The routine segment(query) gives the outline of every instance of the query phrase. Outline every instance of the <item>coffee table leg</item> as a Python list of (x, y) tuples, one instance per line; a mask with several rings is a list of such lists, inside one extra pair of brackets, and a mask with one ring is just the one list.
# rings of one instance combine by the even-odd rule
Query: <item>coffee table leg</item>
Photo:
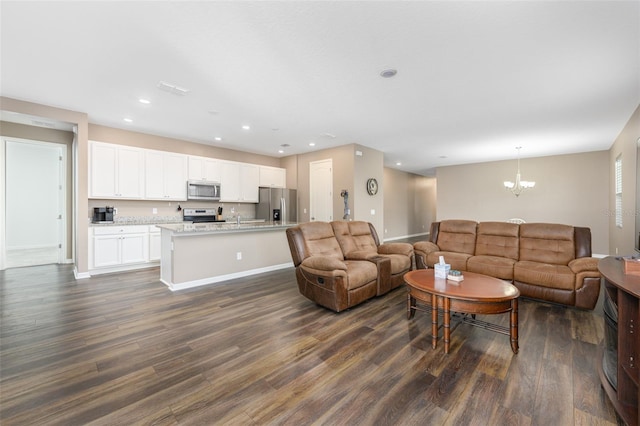
[(432, 320), (432, 348), (436, 348), (437, 344), (438, 332), (438, 316), (437, 295), (432, 293), (431, 297), (432, 311), (431, 310)]
[(414, 317), (415, 313), (416, 299), (410, 295), (412, 294), (408, 292), (407, 299), (407, 319), (410, 319)]
[(510, 338), (511, 346), (513, 353), (517, 354), (519, 349), (518, 342), (518, 299), (516, 298), (512, 300), (511, 305), (512, 307), (510, 315)]
[(445, 354), (449, 354), (450, 338), (450, 300), (448, 297), (444, 297), (443, 299), (444, 333), (443, 332), (444, 337), (444, 348)]

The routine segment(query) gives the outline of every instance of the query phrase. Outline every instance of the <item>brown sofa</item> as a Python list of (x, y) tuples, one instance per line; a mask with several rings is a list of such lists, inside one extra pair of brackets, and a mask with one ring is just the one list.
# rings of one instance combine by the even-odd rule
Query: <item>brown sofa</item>
[(403, 275), (413, 268), (413, 245), (405, 243), (380, 244), (376, 231), (371, 223), (360, 221), (335, 221), (333, 222), (308, 222), (287, 229), (286, 233), (296, 273), (297, 282), (301, 294), (320, 305), (338, 312), (356, 305), (372, 297), (382, 295), (403, 284)]
[(538, 223), (478, 222), (466, 220), (447, 220), (432, 223), (429, 241), (414, 243), (416, 268), (432, 267), (442, 255), (452, 269), (474, 272), (492, 276), (513, 282), (523, 296), (585, 309), (593, 309), (599, 296), (600, 288), (600, 275), (597, 267), (598, 259), (591, 257), (591, 229), (560, 224)]

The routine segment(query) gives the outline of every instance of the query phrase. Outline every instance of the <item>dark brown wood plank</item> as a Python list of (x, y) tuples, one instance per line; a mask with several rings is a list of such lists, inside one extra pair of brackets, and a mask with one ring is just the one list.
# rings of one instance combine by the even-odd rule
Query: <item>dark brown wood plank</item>
[[(602, 329), (602, 311), (581, 311), (524, 299), (520, 301), (520, 353), (513, 355), (507, 336), (461, 324), (451, 334), (451, 354), (444, 354), (442, 341), (432, 350), (430, 314), (418, 311), (413, 319), (406, 320), (406, 291), (403, 287), (338, 314), (318, 306), (299, 295), (292, 268), (174, 293), (158, 281), (159, 269), (104, 275), (76, 281), (70, 266), (49, 265), (0, 271), (0, 421), (1, 425), (138, 424), (180, 425), (203, 424), (372, 424), (380, 425), (419, 424), (616, 424), (615, 414), (599, 385), (594, 363)], [(506, 325), (509, 317), (485, 315), (481, 319)]]

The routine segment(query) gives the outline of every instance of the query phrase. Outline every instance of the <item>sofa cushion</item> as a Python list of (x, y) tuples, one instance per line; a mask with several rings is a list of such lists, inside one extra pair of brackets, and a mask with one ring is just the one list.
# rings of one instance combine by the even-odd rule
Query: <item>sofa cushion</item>
[(530, 284), (545, 287), (574, 291), (575, 287), (575, 275), (568, 266), (563, 265), (525, 261), (520, 260), (514, 265), (514, 280)]
[(445, 220), (440, 223), (436, 245), (437, 244), (441, 252), (453, 252), (473, 255), (475, 251), (476, 236), (477, 222), (466, 220)]
[(540, 223), (520, 224), (520, 252), (519, 259), (521, 260), (559, 265), (566, 265), (575, 258), (574, 233), (574, 228), (568, 225)]
[(304, 237), (304, 243), (307, 249), (307, 254), (310, 256), (325, 256), (334, 257), (340, 259), (345, 259), (337, 240), (334, 235), (333, 229), (329, 223), (325, 222), (309, 222), (298, 225), (299, 226)]
[(371, 232), (368, 222), (360, 221), (354, 221), (350, 222), (344, 221), (333, 221), (331, 224), (335, 236), (346, 258), (348, 258), (351, 252), (358, 252), (367, 251), (377, 253), (377, 246)]
[(400, 273), (405, 272), (411, 269), (411, 257), (405, 255), (399, 254), (381, 254), (380, 256), (386, 257), (390, 259), (391, 263), (391, 274), (395, 275)]
[(479, 222), (477, 230), (477, 238), (476, 242), (475, 255), (480, 256), (496, 256), (518, 260), (519, 252), (519, 224), (503, 222)]
[(363, 286), (377, 280), (378, 271), (375, 263), (367, 261), (354, 261), (346, 260), (347, 268), (348, 282), (347, 289), (352, 290)]
[(516, 260), (506, 257), (477, 255), (467, 259), (467, 270), (471, 272), (487, 275), (506, 280), (513, 280), (513, 271)]

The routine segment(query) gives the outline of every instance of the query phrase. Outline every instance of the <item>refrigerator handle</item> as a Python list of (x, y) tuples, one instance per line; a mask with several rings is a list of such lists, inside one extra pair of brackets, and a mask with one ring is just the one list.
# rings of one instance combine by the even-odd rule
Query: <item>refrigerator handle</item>
[(281, 203), (281, 222), (284, 223), (286, 222), (287, 218), (286, 200), (284, 197), (280, 199)]

